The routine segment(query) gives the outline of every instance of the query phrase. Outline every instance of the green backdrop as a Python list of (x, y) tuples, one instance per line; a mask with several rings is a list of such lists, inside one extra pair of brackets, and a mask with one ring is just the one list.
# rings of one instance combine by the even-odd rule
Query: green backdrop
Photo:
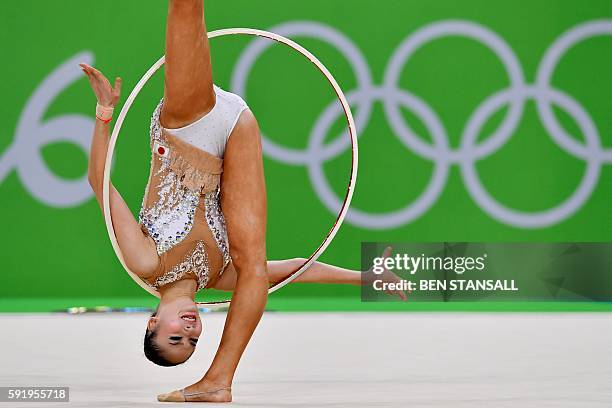
[[(609, 241), (612, 236), (612, 119), (612, 2), (605, 0), (573, 1), (534, 0), (526, 1), (360, 1), (258, 2), (239, 0), (231, 2), (207, 1), (207, 28), (248, 27), (281, 31), (308, 48), (328, 66), (352, 101), (360, 132), (360, 168), (352, 212), (321, 261), (359, 269), (361, 241), (583, 241)], [(112, 251), (100, 211), (85, 179), (95, 100), (76, 63), (87, 60), (110, 77), (121, 76), (124, 81), (122, 101), (144, 73), (163, 53), (167, 2), (133, 1), (33, 1), (4, 3), (0, 17), (3, 45), (0, 157), (0, 205), (3, 215), (1, 249), (3, 263), (0, 310), (38, 310), (82, 304), (150, 304), (153, 299), (128, 278)], [(268, 258), (307, 257), (318, 245), (334, 221), (334, 198), (344, 195), (351, 153), (341, 141), (344, 122), (334, 111), (334, 93), (310, 63), (277, 44), (254, 57), (242, 94), (256, 114), (267, 142), (265, 165), (268, 187)], [(140, 95), (129, 114), (117, 145), (112, 180), (137, 215), (149, 169), (148, 130), (150, 116), (163, 91), (163, 72), (159, 72)], [(271, 296), (271, 306), (290, 309), (360, 309), (359, 288), (295, 284)], [(253, 38), (225, 38), (212, 40), (215, 83), (235, 92), (238, 73)], [(468, 307), (468, 306), (388, 304), (366, 306), (379, 309)], [(397, 59), (397, 82), (388, 71)], [(550, 81), (541, 80), (549, 66)], [(329, 115), (329, 127), (321, 122)]]

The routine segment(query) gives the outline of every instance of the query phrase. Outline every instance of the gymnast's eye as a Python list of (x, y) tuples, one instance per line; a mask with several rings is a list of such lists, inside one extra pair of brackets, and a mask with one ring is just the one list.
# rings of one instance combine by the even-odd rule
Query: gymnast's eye
[(169, 339), (170, 341), (174, 341), (179, 342), (183, 339), (182, 338), (181, 336), (170, 336)]
[(190, 341), (192, 345), (193, 346), (195, 347), (198, 341), (198, 338), (190, 338)]

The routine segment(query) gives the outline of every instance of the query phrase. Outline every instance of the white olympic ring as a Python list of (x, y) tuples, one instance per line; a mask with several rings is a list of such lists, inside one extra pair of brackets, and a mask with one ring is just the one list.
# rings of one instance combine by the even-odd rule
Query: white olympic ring
[[(448, 20), (432, 23), (418, 30), (403, 41), (396, 49), (385, 71), (383, 85), (374, 86), (368, 65), (362, 53), (350, 39), (332, 27), (317, 22), (299, 21), (273, 26), (270, 30), (289, 37), (311, 37), (330, 44), (343, 54), (353, 68), (357, 81), (357, 88), (347, 94), (350, 104), (359, 107), (356, 117), (357, 129), (363, 129), (371, 117), (373, 103), (382, 101), (388, 121), (402, 143), (415, 154), (434, 163), (434, 170), (429, 184), (418, 198), (401, 209), (385, 213), (373, 213), (351, 207), (346, 220), (357, 226), (372, 229), (387, 229), (401, 226), (421, 216), (434, 204), (445, 186), (450, 165), (458, 165), (468, 192), (477, 204), (494, 219), (509, 225), (525, 228), (545, 227), (561, 222), (581, 208), (591, 195), (597, 183), (602, 164), (612, 162), (612, 148), (602, 149), (599, 133), (592, 119), (583, 107), (567, 94), (551, 88), (551, 78), (560, 59), (569, 49), (585, 39), (598, 35), (612, 35), (612, 19), (587, 22), (574, 27), (559, 37), (545, 53), (539, 67), (534, 85), (527, 84), (519, 60), (510, 46), (499, 36), (488, 28), (470, 21)], [(497, 201), (488, 193), (480, 181), (475, 168), (476, 161), (496, 152), (509, 140), (521, 120), (525, 104), (530, 99), (534, 100), (545, 129), (549, 132), (553, 141), (566, 152), (588, 163), (581, 183), (571, 196), (560, 204), (547, 210), (531, 213), (508, 208)], [(478, 41), (489, 48), (502, 62), (509, 79), (509, 86), (485, 99), (466, 122), (458, 149), (451, 149), (447, 132), (439, 117), (428, 104), (416, 95), (398, 87), (402, 69), (415, 51), (429, 42), (447, 36), (460, 36)], [(342, 204), (330, 186), (323, 170), (323, 163), (340, 155), (348, 146), (345, 136), (324, 145), (325, 136), (340, 111), (337, 105), (333, 103), (324, 109), (312, 128), (307, 148), (303, 150), (285, 147), (268, 139), (262, 132), (264, 153), (272, 159), (291, 165), (306, 165), (312, 185), (324, 205), (332, 212), (337, 212)], [(258, 57), (269, 45), (255, 39), (245, 50), (238, 60), (231, 79), (231, 90), (246, 97), (247, 77)], [(586, 142), (582, 144), (568, 134), (559, 123), (552, 110), (553, 103), (565, 109), (584, 134)], [(428, 144), (415, 134), (402, 117), (400, 107), (408, 108), (424, 123), (432, 138), (433, 144)], [(505, 105), (510, 106), (503, 121), (493, 133), (477, 142), (479, 131), (490, 116)]]
[(44, 146), (59, 142), (71, 143), (88, 156), (92, 128), (95, 122), (90, 116), (73, 113), (46, 119), (45, 113), (54, 100), (63, 90), (83, 77), (77, 65), (80, 61), (93, 65), (93, 54), (89, 52), (81, 52), (63, 63), (46, 77), (29, 98), (17, 124), (13, 141), (0, 157), (0, 183), (14, 169), (27, 191), (38, 200), (52, 207), (67, 207), (81, 204), (91, 199), (92, 193), (86, 174), (77, 179), (66, 179), (57, 175), (48, 166), (42, 156), (41, 151)]
[[(271, 293), (281, 288), (295, 279), (312, 265), (325, 250), (331, 242), (338, 231), (348, 211), (355, 187), (358, 164), (358, 152), (356, 127), (349, 104), (338, 83), (326, 67), (311, 53), (303, 47), (291, 40), (273, 32), (246, 28), (230, 28), (209, 32), (207, 36), (211, 39), (218, 37), (234, 35), (247, 35), (261, 37), (260, 39), (274, 40), (287, 46), (308, 59), (323, 75), (332, 87), (346, 116), (348, 131), (348, 137), (352, 150), (352, 160), (349, 181), (344, 201), (339, 207), (337, 218), (334, 224), (320, 245), (304, 263), (294, 272), (280, 282), (273, 285), (267, 292)], [(144, 289), (156, 297), (160, 297), (159, 292), (147, 284), (128, 268), (121, 251), (114, 230), (110, 209), (109, 197), (110, 189), (110, 175), (115, 147), (122, 125), (129, 110), (134, 101), (144, 86), (153, 75), (165, 63), (165, 56), (162, 56), (143, 76), (129, 95), (119, 114), (110, 139), (105, 163), (103, 183), (103, 212), (108, 234), (115, 252), (122, 265), (129, 275)], [(231, 301), (222, 301), (218, 302), (198, 302), (198, 304), (215, 308), (226, 305)]]
[[(313, 37), (328, 43), (339, 50), (353, 68), (357, 87), (348, 93), (351, 104), (359, 107), (355, 118), (358, 129), (364, 129), (370, 119), (374, 102), (381, 102), (390, 125), (402, 144), (419, 156), (433, 162), (433, 175), (421, 195), (403, 208), (385, 213), (375, 213), (353, 208), (347, 213), (347, 222), (370, 229), (397, 228), (423, 215), (435, 203), (445, 186), (450, 167), (458, 164), (466, 189), (476, 204), (497, 221), (517, 227), (532, 228), (545, 227), (559, 223), (579, 210), (591, 195), (598, 181), (601, 165), (612, 162), (612, 148), (602, 148), (599, 133), (591, 117), (579, 103), (560, 91), (551, 89), (551, 79), (559, 62), (567, 51), (582, 41), (594, 36), (612, 35), (612, 19), (587, 21), (568, 30), (550, 45), (539, 64), (534, 84), (526, 84), (521, 66), (514, 52), (503, 39), (487, 28), (470, 21), (446, 20), (427, 25), (406, 38), (396, 49), (386, 68), (382, 85), (374, 85), (368, 64), (362, 53), (350, 39), (332, 27), (309, 21), (288, 22), (271, 29), (284, 35)], [(555, 143), (568, 153), (588, 163), (581, 183), (564, 202), (548, 210), (531, 213), (508, 208), (493, 198), (482, 185), (475, 169), (475, 162), (496, 152), (509, 140), (520, 122), (525, 104), (529, 99), (534, 100), (544, 128)], [(427, 43), (446, 36), (461, 36), (484, 43), (502, 62), (509, 80), (508, 88), (495, 92), (476, 107), (464, 126), (458, 150), (449, 146), (448, 134), (438, 115), (419, 96), (397, 87), (403, 67), (416, 51)], [(82, 76), (75, 62), (84, 61), (93, 64), (93, 53), (83, 52), (72, 57), (48, 75), (30, 97), (16, 127), (14, 140), (0, 157), (0, 183), (14, 169), (26, 189), (41, 202), (54, 207), (68, 207), (78, 205), (91, 198), (91, 192), (85, 176), (75, 180), (67, 180), (55, 174), (40, 157), (40, 148), (46, 144), (61, 141), (71, 142), (84, 152), (88, 151), (89, 133), (93, 120), (83, 115), (69, 114), (43, 120), (44, 113), (60, 92)], [(306, 149), (286, 148), (263, 135), (263, 148), (267, 156), (282, 163), (307, 166), (310, 180), (321, 202), (332, 212), (337, 211), (341, 204), (328, 182), (322, 168), (323, 163), (336, 157), (348, 148), (349, 141), (345, 133), (324, 145), (324, 137), (340, 110), (333, 104), (326, 107), (314, 124)], [(239, 58), (231, 79), (231, 90), (246, 97), (246, 84), (252, 65), (271, 43), (259, 39), (252, 42)], [(585, 144), (575, 139), (559, 123), (552, 110), (552, 104), (558, 104), (570, 114), (584, 133)], [(492, 134), (476, 143), (475, 136), (497, 106), (501, 108), (506, 104), (509, 108), (502, 122)], [(434, 141), (430, 144), (416, 135), (400, 114), (400, 107), (407, 108), (422, 121)]]

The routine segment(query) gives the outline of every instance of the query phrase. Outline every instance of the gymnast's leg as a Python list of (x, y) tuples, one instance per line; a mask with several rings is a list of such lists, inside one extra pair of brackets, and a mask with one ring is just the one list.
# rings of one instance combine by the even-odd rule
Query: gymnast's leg
[(161, 113), (160, 121), (163, 127), (170, 128), (178, 128), (192, 123), (210, 111), (215, 103), (215, 95), (213, 87), (212, 71), (209, 44), (205, 26), (203, 0), (169, 0), (166, 33), (164, 101)]
[(221, 205), (226, 218), (231, 257), (237, 277), (236, 285), (219, 349), (211, 367), (205, 377), (218, 378), (223, 382), (231, 383), (240, 358), (263, 313), (267, 299), (268, 281), (267, 275), (266, 240), (267, 205), (260, 133), (256, 120), (250, 110), (246, 110), (242, 114), (228, 141), (224, 158), (224, 170), (221, 183)]
[[(219, 348), (209, 369), (201, 380), (185, 389), (185, 396), (189, 395), (189, 400), (222, 402), (231, 400), (230, 387), (239, 361), (263, 313), (267, 297), (265, 233), (266, 225), (266, 197), (260, 134), (255, 119), (250, 111), (246, 109), (241, 115), (228, 141), (224, 156), (224, 168), (221, 183), (221, 205), (226, 221), (231, 256), (237, 272), (237, 282)], [(165, 96), (161, 119), (163, 127), (180, 127), (196, 120), (207, 113), (215, 104), (209, 50), (204, 21), (202, 0), (170, 0), (167, 26)], [(162, 401), (182, 401), (182, 393), (161, 394), (158, 399)]]
[[(224, 170), (221, 183), (221, 206), (225, 215), (232, 261), (236, 276), (235, 287), (219, 347), (210, 368), (199, 382), (185, 388), (185, 393), (189, 401), (231, 401), (230, 387), (239, 361), (263, 313), (267, 298), (268, 283), (265, 241), (266, 221), (266, 197), (261, 148), (261, 141), (256, 121), (251, 112), (247, 109), (242, 114), (228, 141), (224, 157)], [(184, 400), (181, 392), (158, 395), (158, 400), (171, 402)]]
[[(218, 350), (209, 369), (201, 380), (185, 389), (190, 401), (231, 401), (230, 387), (240, 359), (263, 313), (267, 299), (268, 284), (265, 240), (266, 232), (266, 195), (262, 156), (261, 139), (256, 121), (249, 109), (242, 113), (228, 141), (224, 157), (224, 169), (221, 182), (221, 206), (225, 216), (232, 260), (236, 274), (235, 288)], [(182, 395), (175, 393), (158, 396), (161, 401), (171, 401), (182, 400)]]

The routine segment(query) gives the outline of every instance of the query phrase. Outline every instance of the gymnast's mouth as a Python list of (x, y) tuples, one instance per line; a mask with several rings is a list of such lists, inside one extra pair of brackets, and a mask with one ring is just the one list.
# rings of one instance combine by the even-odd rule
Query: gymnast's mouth
[(185, 312), (180, 315), (180, 318), (186, 321), (191, 322), (195, 322), (197, 319), (197, 313), (195, 312)]

